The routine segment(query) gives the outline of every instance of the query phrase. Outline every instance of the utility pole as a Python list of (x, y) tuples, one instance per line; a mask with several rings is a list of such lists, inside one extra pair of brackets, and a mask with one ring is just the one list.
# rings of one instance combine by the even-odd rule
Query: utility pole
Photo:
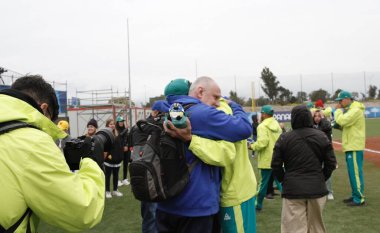
[(252, 112), (254, 112), (255, 108), (255, 86), (253, 81), (251, 84), (252, 98), (251, 96), (252, 101), (251, 105), (252, 103)]
[(301, 97), (301, 102), (303, 102), (303, 97), (302, 99), (303, 91), (302, 77), (302, 74), (300, 74), (300, 84), (301, 92), (300, 99)]
[(236, 74), (234, 77), (234, 88), (236, 96), (237, 96), (236, 82)]
[(366, 73), (364, 70), (363, 74), (364, 82), (364, 90), (365, 92), (364, 93), (366, 98), (367, 94), (366, 80)]
[(195, 79), (197, 79), (198, 75), (198, 69), (197, 62), (197, 58), (195, 61)]
[(333, 74), (331, 71), (331, 87), (332, 85), (331, 93), (332, 97), (334, 94), (334, 87), (333, 78)]
[(132, 127), (132, 102), (131, 87), (131, 83), (130, 66), (130, 53), (129, 36), (129, 21), (127, 17), (127, 40), (128, 58), (128, 73), (129, 87), (128, 91), (129, 95), (129, 126)]

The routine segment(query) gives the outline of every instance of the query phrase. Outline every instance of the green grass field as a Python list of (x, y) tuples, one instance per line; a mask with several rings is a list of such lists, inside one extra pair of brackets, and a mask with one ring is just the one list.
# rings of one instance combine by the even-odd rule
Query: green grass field
[[(341, 201), (350, 195), (350, 189), (346, 167), (343, 153), (339, 152), (336, 155), (340, 167), (333, 173), (333, 185), (335, 200), (328, 202), (324, 212), (324, 219), (328, 233), (380, 233), (380, 190), (379, 186), (380, 168), (365, 160), (364, 167), (365, 191), (367, 206), (363, 207), (347, 207)], [(120, 198), (107, 199), (102, 222), (92, 229), (85, 232), (115, 232), (136, 233), (141, 231), (140, 203), (134, 199), (129, 186), (122, 186), (119, 190), (125, 194)], [(257, 215), (257, 229), (259, 233), (276, 233), (280, 232), (281, 207), (281, 198), (277, 195), (275, 200), (264, 200), (264, 210)], [(368, 118), (367, 123), (367, 136), (380, 136), (380, 119), (373, 120)], [(42, 222), (38, 232), (65, 232)], [(252, 162), (257, 179), (260, 179), (256, 166), (257, 162), (254, 158)], [(334, 138), (338, 138), (337, 133), (335, 132)]]

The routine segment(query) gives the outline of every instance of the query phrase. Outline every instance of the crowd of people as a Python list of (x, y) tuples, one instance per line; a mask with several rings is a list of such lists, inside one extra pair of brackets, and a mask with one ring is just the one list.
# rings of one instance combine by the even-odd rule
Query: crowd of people
[[(282, 198), (281, 233), (312, 233), (326, 232), (323, 220), (323, 210), (327, 200), (334, 200), (331, 177), (337, 164), (332, 143), (332, 127), (342, 130), (342, 141), (352, 193), (344, 202), (351, 207), (365, 206), (363, 174), (363, 154), (365, 139), (364, 105), (354, 100), (349, 92), (343, 91), (339, 93), (335, 108), (325, 108), (322, 101), (294, 107), (291, 112), (291, 130), (286, 131), (284, 125), (275, 119), (272, 105), (261, 106), (260, 117), (254, 115), (251, 122), (241, 106), (222, 96), (219, 86), (211, 77), (201, 77), (192, 82), (182, 79), (172, 80), (164, 89), (166, 99), (154, 102), (151, 113), (147, 118), (147, 122), (157, 122), (168, 112), (171, 104), (178, 103), (186, 107), (187, 123), (185, 128), (177, 128), (170, 121), (163, 125), (165, 133), (184, 142), (186, 162), (194, 165), (189, 178), (189, 182), (181, 193), (172, 199), (157, 203), (141, 201), (142, 233), (169, 233), (183, 232), (200, 233), (223, 232), (233, 233), (242, 232), (251, 233), (256, 232), (256, 214), (262, 212), (265, 198), (272, 199), (274, 182)], [(0, 179), (0, 185), (5, 191), (0, 194), (0, 212), (0, 229), (22, 232), (37, 232), (38, 218), (67, 231), (81, 231), (92, 227), (101, 221), (105, 198), (122, 197), (119, 186), (129, 185), (128, 174), (129, 163), (140, 158), (149, 134), (142, 134), (136, 125), (128, 127), (122, 115), (107, 120), (105, 126), (111, 130), (114, 140), (113, 147), (104, 152), (104, 164), (98, 165), (90, 153), (83, 156), (78, 170), (70, 171), (62, 154), (66, 142), (70, 140), (69, 122), (62, 120), (56, 125), (58, 103), (52, 87), (39, 76), (26, 76), (15, 81), (10, 89), (0, 92), (0, 110), (5, 113), (0, 115), (0, 169), (5, 179)], [(84, 136), (90, 138), (97, 132), (98, 122), (92, 118), (87, 124), (87, 131)], [(250, 159), (250, 152), (256, 159), (261, 178), (258, 184)], [(9, 122), (23, 124), (10, 129)], [(121, 167), (123, 171), (121, 180), (118, 175)]]

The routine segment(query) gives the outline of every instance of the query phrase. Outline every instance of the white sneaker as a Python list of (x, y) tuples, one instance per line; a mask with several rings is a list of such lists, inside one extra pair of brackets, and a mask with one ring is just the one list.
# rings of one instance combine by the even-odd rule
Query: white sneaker
[(106, 198), (112, 198), (111, 192), (107, 191), (106, 192)]
[(327, 197), (328, 200), (334, 200), (334, 197), (332, 193), (329, 193)]
[(113, 190), (112, 195), (119, 197), (123, 196), (123, 194), (117, 190), (115, 191), (114, 192)]
[(118, 181), (118, 187), (122, 186), (123, 184), (124, 186), (123, 181), (122, 183), (119, 179)]
[(129, 185), (131, 183), (127, 180), (129, 179), (124, 179), (122, 182), (123, 185)]

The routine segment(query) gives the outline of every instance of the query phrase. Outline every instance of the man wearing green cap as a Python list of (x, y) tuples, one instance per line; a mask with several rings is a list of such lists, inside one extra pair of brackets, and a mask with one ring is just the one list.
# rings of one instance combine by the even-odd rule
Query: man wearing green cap
[[(258, 140), (252, 144), (250, 144), (248, 148), (256, 152), (258, 156), (258, 167), (260, 170), (261, 176), (261, 180), (258, 194), (257, 199), (256, 210), (261, 211), (262, 209), (263, 201), (266, 194), (269, 181), (272, 173), (271, 164), (273, 153), (273, 149), (276, 142), (282, 132), (282, 130), (277, 120), (273, 116), (274, 112), (272, 106), (268, 105), (264, 105), (261, 110), (261, 122), (257, 128), (257, 136)], [(281, 184), (275, 179), (276, 184), (280, 191), (282, 190)]]
[(364, 113), (365, 107), (363, 104), (353, 100), (351, 93), (347, 91), (341, 91), (335, 100), (340, 102), (336, 106), (336, 110), (334, 115), (336, 123), (340, 125), (342, 129), (342, 146), (346, 156), (346, 160), (349, 178), (352, 191), (352, 196), (343, 201), (349, 206), (362, 206), (365, 204), (364, 189), (363, 166), (363, 151), (365, 147), (365, 117)]
[[(252, 135), (252, 128), (242, 108), (234, 102), (225, 102), (221, 97), (220, 88), (214, 80), (208, 77), (200, 77), (189, 87), (184, 81), (172, 80), (165, 89), (165, 94), (169, 104), (178, 103), (184, 106), (190, 106), (187, 110), (188, 116), (186, 129), (177, 129), (172, 125), (166, 129), (168, 133), (177, 130), (188, 130), (186, 139), (181, 135), (174, 135), (186, 142), (185, 150), (188, 163), (199, 160), (191, 173), (190, 180), (185, 189), (174, 199), (158, 203), (157, 224), (159, 232), (177, 232), (208, 233), (215, 232), (216, 218), (220, 204), (224, 207), (232, 207), (223, 215), (223, 219), (230, 222), (229, 226), (233, 231), (227, 230), (223, 226), (223, 232), (235, 232), (237, 227), (241, 233), (244, 226), (244, 232), (256, 233), (255, 212), (247, 206), (254, 205), (254, 198), (256, 187), (256, 181), (252, 168), (249, 164), (245, 139)], [(222, 105), (228, 114), (216, 109)], [(223, 167), (223, 179), (220, 175), (220, 166)], [(238, 216), (234, 217), (235, 209)], [(234, 158), (241, 155), (240, 159)]]

